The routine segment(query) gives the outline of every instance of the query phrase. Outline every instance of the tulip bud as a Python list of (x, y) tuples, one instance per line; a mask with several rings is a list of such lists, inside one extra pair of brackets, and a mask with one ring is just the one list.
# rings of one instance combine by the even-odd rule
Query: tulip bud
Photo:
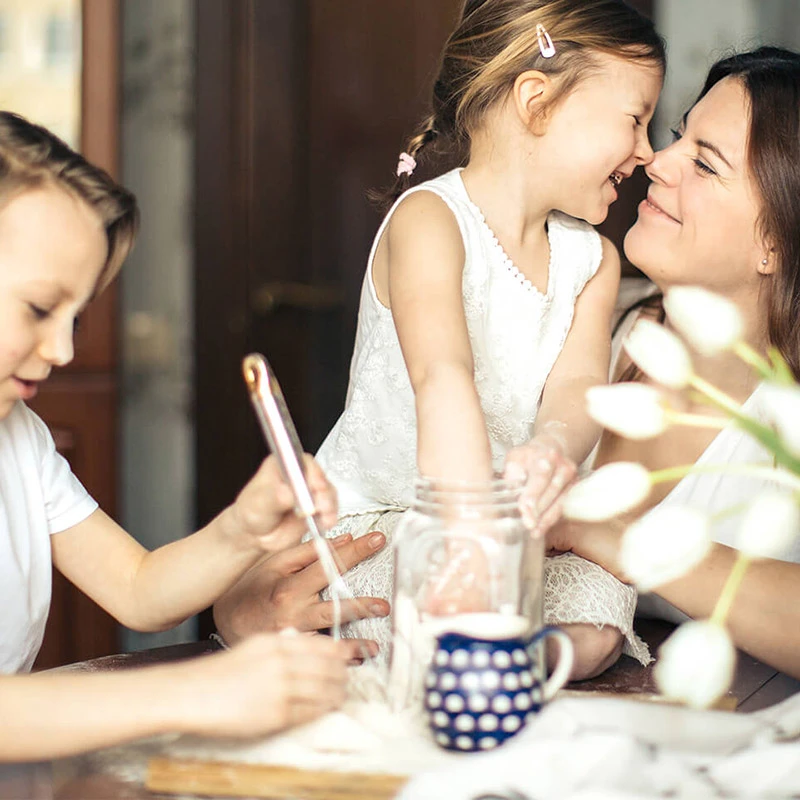
[(787, 494), (773, 490), (762, 493), (749, 507), (743, 518), (737, 543), (738, 549), (751, 558), (781, 558), (786, 552), (800, 529), (800, 510), (795, 499)]
[(606, 520), (632, 509), (639, 505), (648, 496), (651, 486), (649, 472), (638, 463), (617, 462), (603, 466), (575, 485), (564, 496), (562, 504), (563, 515), (570, 519), (584, 521), (597, 521)]
[(729, 349), (742, 338), (744, 326), (740, 312), (732, 302), (721, 296), (699, 287), (681, 286), (669, 289), (664, 299), (664, 306), (670, 322), (689, 344), (703, 355), (710, 356)]
[(623, 343), (631, 359), (651, 378), (656, 382), (673, 389), (681, 389), (687, 385), (692, 375), (692, 366), (688, 352), (678, 337), (661, 325), (646, 319), (639, 319)]
[(800, 389), (797, 385), (787, 386), (774, 383), (765, 383), (758, 394), (761, 407), (768, 423), (773, 425), (786, 448), (794, 455), (800, 457)]
[(666, 696), (695, 708), (709, 708), (730, 688), (734, 672), (736, 652), (729, 635), (725, 628), (711, 621), (691, 621), (680, 626), (660, 648), (657, 662), (654, 668), (654, 675), (658, 688)]
[(627, 577), (642, 591), (646, 592), (682, 576), (706, 557), (711, 545), (711, 539), (708, 519), (701, 513), (692, 509), (678, 506), (664, 506), (655, 508), (629, 527), (623, 535), (619, 557), (620, 566)]
[(638, 383), (621, 383), (610, 386), (599, 386), (590, 388), (586, 394), (589, 415), (604, 427), (628, 439), (641, 440), (652, 438), (664, 432), (668, 425), (665, 408), (660, 393), (655, 388)]

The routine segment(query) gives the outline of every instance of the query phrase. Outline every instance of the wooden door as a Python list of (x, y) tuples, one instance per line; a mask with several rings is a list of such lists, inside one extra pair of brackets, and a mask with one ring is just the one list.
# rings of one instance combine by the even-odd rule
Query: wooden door
[(306, 449), (315, 450), (343, 407), (349, 361), (353, 344), (360, 283), (379, 216), (365, 198), (366, 189), (388, 184), (409, 131), (423, 111), (440, 48), (458, 12), (462, 0), (230, 0), (198, 0), (196, 216), (196, 392), (198, 516), (202, 524), (230, 502), (266, 450), (249, 409), (239, 366), (242, 356), (254, 349), (262, 351), (273, 364)]
[[(266, 451), (248, 405), (240, 370), (241, 358), (252, 349), (262, 351), (273, 365), (306, 449), (314, 452), (343, 408), (360, 288), (369, 248), (381, 217), (366, 200), (365, 190), (389, 184), (400, 151), (426, 107), (442, 46), (463, 5), (463, 0), (269, 0), (198, 0), (196, 200), (196, 451), (198, 524), (204, 524), (233, 499)], [(618, 242), (641, 196), (641, 186), (628, 186), (605, 230)]]
[[(75, 360), (67, 367), (53, 374), (31, 406), (50, 426), (58, 448), (70, 462), (74, 472), (107, 513), (114, 515), (117, 489), (117, 378), (116, 291), (113, 284), (82, 315), (75, 343)], [(82, 14), (83, 40), (82, 120), (81, 150), (88, 159), (116, 175), (118, 160), (119, 91), (119, 0), (83, 0)], [(52, 604), (44, 641), (34, 668), (41, 669), (118, 652), (118, 627), (115, 621), (58, 573), (54, 571)]]

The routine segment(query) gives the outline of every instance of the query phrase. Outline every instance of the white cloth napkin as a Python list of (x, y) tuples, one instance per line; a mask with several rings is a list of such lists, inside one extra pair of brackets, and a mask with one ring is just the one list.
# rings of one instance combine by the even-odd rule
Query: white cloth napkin
[(536, 720), (503, 747), (491, 753), (459, 756), (458, 761), (415, 777), (399, 796), (403, 800), (477, 800), (481, 798), (496, 800), (591, 800), (647, 798), (699, 798), (719, 796), (743, 798), (787, 798), (800, 795), (800, 694), (774, 707), (752, 715), (702, 711), (618, 699), (564, 698), (551, 703)]

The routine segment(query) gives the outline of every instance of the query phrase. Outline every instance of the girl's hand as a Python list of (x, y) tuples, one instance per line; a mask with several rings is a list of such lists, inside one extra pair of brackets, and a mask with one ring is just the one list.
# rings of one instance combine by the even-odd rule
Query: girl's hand
[[(225, 531), (244, 546), (255, 547), (270, 553), (276, 553), (298, 543), (307, 530), (307, 523), (294, 513), (295, 501), (293, 493), (282, 477), (275, 456), (269, 456), (238, 496), (235, 502), (227, 509)], [(335, 490), (326, 478), (321, 468), (311, 456), (304, 455), (306, 478), (316, 507), (318, 522), (324, 530), (336, 524), (337, 502)]]
[(504, 476), (511, 480), (524, 480), (525, 484), (520, 500), (523, 518), (536, 535), (542, 536), (561, 516), (560, 500), (563, 493), (575, 480), (578, 468), (565, 454), (564, 442), (556, 432), (547, 431), (537, 435), (528, 443), (513, 449), (507, 455)]
[(348, 648), (328, 637), (296, 634), (292, 635), (256, 635), (225, 653), (204, 657), (180, 666), (180, 684), (185, 689), (188, 709), (179, 710), (185, 717), (179, 721), (179, 729), (202, 735), (241, 737), (261, 736), (312, 720), (341, 706), (346, 695)]
[[(255, 566), (214, 605), (214, 622), (226, 642), (232, 644), (258, 631), (278, 631), (288, 627), (303, 631), (315, 631), (329, 628), (333, 622), (333, 605), (331, 601), (320, 601), (319, 594), (329, 584), (319, 563), (313, 542), (306, 542), (267, 558)], [(370, 557), (385, 546), (386, 540), (381, 533), (371, 533), (354, 540), (349, 534), (330, 541), (335, 561), (343, 573)], [(341, 609), (343, 621), (388, 616), (389, 604), (381, 598), (363, 597), (352, 600), (342, 600)], [(371, 641), (347, 640), (351, 658), (360, 659), (366, 651), (370, 655), (377, 655), (377, 645)]]

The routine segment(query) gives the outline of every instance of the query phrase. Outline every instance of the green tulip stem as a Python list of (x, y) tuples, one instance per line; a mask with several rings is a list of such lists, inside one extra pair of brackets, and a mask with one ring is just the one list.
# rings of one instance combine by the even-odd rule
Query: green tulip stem
[(775, 371), (769, 361), (761, 355), (749, 345), (743, 341), (739, 341), (733, 347), (733, 352), (743, 361), (750, 366), (764, 379), (770, 379), (774, 377)]
[(771, 452), (779, 465), (795, 473), (800, 475), (800, 458), (789, 450), (776, 431), (745, 413), (744, 408), (731, 397), (698, 376), (692, 375), (689, 382), (691, 386), (708, 399), (711, 404), (724, 411), (732, 417), (737, 425)]
[(666, 417), (669, 423), (689, 427), (694, 427), (723, 429), (730, 424), (730, 420), (725, 418), (693, 414), (668, 410), (666, 410)]
[(692, 375), (689, 381), (690, 385), (710, 400), (714, 405), (736, 417), (742, 416), (743, 412), (742, 406), (731, 397), (717, 388), (712, 384), (696, 375)]
[(729, 613), (736, 594), (743, 580), (745, 574), (750, 564), (750, 558), (739, 551), (737, 558), (729, 575), (726, 581), (712, 613), (711, 621), (723, 627)]
[(691, 464), (658, 470), (650, 472), (650, 480), (652, 485), (679, 480), (691, 474), (703, 474), (724, 473), (740, 475), (768, 480), (796, 491), (800, 491), (800, 477), (785, 470), (767, 466), (761, 466), (746, 464), (718, 464), (702, 465)]

